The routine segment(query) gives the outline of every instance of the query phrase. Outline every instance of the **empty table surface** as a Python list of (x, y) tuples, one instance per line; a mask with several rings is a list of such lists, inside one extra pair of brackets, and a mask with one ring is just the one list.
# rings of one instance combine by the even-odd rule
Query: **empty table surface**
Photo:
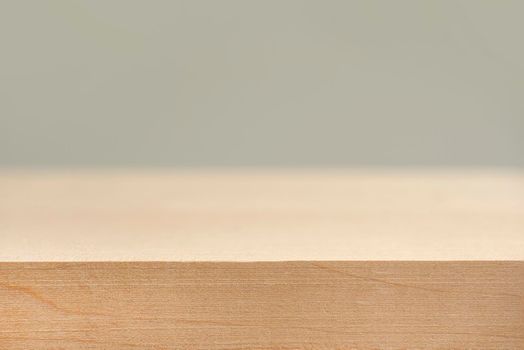
[(524, 260), (524, 173), (514, 170), (399, 169), (353, 170), (182, 169), (174, 170), (5, 171), (0, 172), (0, 261), (270, 261), (293, 260)]

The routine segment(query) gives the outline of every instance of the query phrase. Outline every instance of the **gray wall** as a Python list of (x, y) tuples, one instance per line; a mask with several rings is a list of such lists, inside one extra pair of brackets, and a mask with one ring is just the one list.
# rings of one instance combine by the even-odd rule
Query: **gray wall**
[(404, 165), (524, 166), (524, 1), (472, 1), (369, 0), (355, 1), (227, 0), (191, 1), (71, 0), (0, 0), (0, 166), (282, 165), (287, 166)]

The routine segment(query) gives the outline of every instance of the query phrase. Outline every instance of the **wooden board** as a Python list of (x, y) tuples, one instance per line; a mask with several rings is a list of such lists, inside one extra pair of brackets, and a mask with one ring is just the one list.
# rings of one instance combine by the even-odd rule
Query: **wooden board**
[(524, 350), (524, 174), (517, 171), (426, 171), (420, 170), (328, 171), (180, 170), (176, 171), (21, 172), (3, 171), (0, 175), (0, 350), (121, 350), (129, 349), (180, 350), (274, 350), (369, 350), (436, 349), (471, 350), (475, 349)]
[(265, 170), (169, 170), (163, 171), (118, 171), (0, 172), (0, 261), (265, 261), (298, 260), (524, 260), (524, 172), (504, 170), (359, 170), (303, 171)]
[(384, 349), (482, 349), (513, 350), (524, 349), (524, 262), (320, 262), (210, 263), (0, 263), (0, 350), (109, 349), (113, 350), (144, 349), (300, 349), (347, 349), (361, 350)]

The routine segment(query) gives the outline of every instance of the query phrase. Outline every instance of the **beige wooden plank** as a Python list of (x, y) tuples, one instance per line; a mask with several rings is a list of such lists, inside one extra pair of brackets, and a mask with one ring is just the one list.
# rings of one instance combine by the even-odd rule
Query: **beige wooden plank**
[(277, 349), (524, 349), (524, 262), (275, 262), (253, 263), (0, 263), (0, 350), (109, 349)]
[(211, 261), (336, 260), (524, 260), (524, 173), (498, 170), (373, 170), (290, 171), (280, 170), (120, 171), (0, 172), (0, 261)]

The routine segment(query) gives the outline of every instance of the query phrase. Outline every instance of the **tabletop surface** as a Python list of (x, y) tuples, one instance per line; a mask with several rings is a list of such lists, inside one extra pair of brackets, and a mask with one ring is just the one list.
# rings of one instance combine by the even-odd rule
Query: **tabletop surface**
[(113, 171), (0, 171), (0, 261), (264, 261), (309, 260), (524, 260), (524, 172), (508, 170), (248, 170), (201, 169), (197, 170)]

